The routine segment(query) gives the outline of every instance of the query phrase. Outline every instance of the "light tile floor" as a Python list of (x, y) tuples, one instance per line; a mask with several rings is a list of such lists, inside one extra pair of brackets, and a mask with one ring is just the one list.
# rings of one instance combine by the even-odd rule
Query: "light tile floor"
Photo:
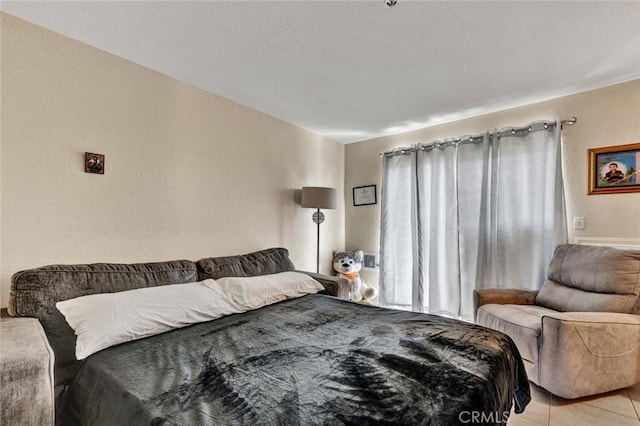
[(518, 415), (512, 412), (508, 422), (508, 426), (537, 426), (541, 425), (552, 426), (607, 426), (611, 425), (620, 426), (632, 425), (640, 426), (640, 384), (629, 388), (590, 397), (581, 398), (573, 400), (567, 400), (551, 395), (545, 390), (531, 383), (532, 400), (523, 413)]

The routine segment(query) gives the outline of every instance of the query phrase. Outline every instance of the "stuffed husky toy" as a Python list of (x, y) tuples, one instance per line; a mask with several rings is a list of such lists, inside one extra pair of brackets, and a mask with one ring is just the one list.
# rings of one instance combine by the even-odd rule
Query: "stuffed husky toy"
[(354, 301), (370, 304), (372, 299), (376, 297), (377, 293), (376, 289), (363, 283), (358, 272), (362, 269), (364, 256), (363, 251), (350, 252), (350, 251), (341, 252), (335, 251), (333, 259), (333, 267), (339, 274), (338, 276), (349, 280), (350, 284), (350, 299)]

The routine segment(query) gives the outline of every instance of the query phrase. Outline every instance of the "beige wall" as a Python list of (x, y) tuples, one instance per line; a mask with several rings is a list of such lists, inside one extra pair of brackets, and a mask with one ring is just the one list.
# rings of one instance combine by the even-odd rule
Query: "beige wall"
[[(294, 191), (305, 185), (344, 188), (344, 146), (168, 77), (3, 13), (1, 17), (1, 182), (0, 217), (1, 305), (6, 307), (11, 275), (19, 270), (54, 263), (117, 262), (159, 261), (241, 253), (272, 246), (287, 246), (298, 269), (315, 270), (316, 230), (311, 218), (312, 211), (294, 204)], [(327, 218), (322, 230), (323, 271), (331, 271), (331, 250), (344, 248), (344, 200), (340, 197), (337, 210), (325, 211)], [(83, 153), (87, 151), (106, 154), (105, 175), (94, 175), (83, 173)]]
[[(571, 229), (573, 216), (585, 216), (586, 230), (580, 231), (570, 230), (570, 242), (575, 237), (613, 237), (640, 238), (640, 193), (607, 195), (587, 195), (587, 150), (591, 148), (640, 142), (640, 79), (631, 82), (534, 104), (419, 130), (347, 145), (345, 160), (346, 234), (346, 248), (375, 252), (379, 251), (380, 205), (353, 207), (351, 200), (351, 189), (356, 186), (376, 184), (380, 190), (381, 178), (381, 164), (380, 153), (392, 148), (440, 139), (480, 133), (490, 129), (527, 124), (532, 121), (576, 116), (579, 120), (576, 125), (564, 128), (563, 140), (566, 194), (569, 223)], [(361, 274), (367, 283), (378, 284), (378, 275), (376, 271), (364, 270)]]
[[(640, 194), (586, 196), (587, 148), (640, 142), (640, 80), (420, 130), (348, 145), (341, 145), (117, 57), (2, 13), (0, 71), (0, 304), (6, 307), (11, 275), (21, 269), (54, 263), (121, 262), (153, 261), (240, 253), (270, 246), (287, 246), (297, 267), (312, 270), (315, 266), (315, 231), (310, 211), (294, 203), (293, 191), (305, 185), (344, 187), (346, 203), (340, 197), (338, 210), (326, 211), (327, 221), (322, 226), (322, 269), (329, 273), (331, 250), (344, 248), (346, 224), (346, 248), (377, 252), (379, 248), (379, 205), (352, 207), (352, 187), (381, 183), (379, 153), (391, 148), (557, 117), (578, 116), (578, 124), (565, 130), (564, 137), (568, 216), (586, 216), (586, 230), (570, 232), (570, 237), (640, 237)], [(83, 173), (83, 152), (106, 153), (106, 173), (103, 177)], [(377, 284), (377, 273), (365, 269), (361, 274), (368, 283)]]

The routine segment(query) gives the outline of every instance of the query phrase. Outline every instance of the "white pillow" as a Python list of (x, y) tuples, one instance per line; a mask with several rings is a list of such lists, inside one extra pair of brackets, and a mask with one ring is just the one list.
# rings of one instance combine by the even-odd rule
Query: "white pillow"
[(158, 334), (195, 323), (212, 320), (222, 316), (240, 312), (217, 288), (212, 278), (201, 282), (150, 287), (120, 292), (89, 295), (56, 303), (56, 307), (63, 315), (77, 336), (76, 349), (76, 357), (79, 361), (98, 351), (114, 345)]
[(280, 273), (250, 277), (225, 277), (206, 284), (212, 288), (217, 288), (232, 302), (237, 309), (245, 311), (255, 309), (287, 299), (297, 298), (310, 293), (316, 293), (324, 288), (320, 283), (307, 275), (296, 272), (284, 272)]

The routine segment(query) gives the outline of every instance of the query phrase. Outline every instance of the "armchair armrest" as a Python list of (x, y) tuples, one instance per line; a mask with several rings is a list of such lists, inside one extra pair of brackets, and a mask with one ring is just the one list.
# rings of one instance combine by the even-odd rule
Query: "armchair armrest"
[(640, 381), (640, 316), (632, 314), (601, 312), (559, 312), (542, 316), (542, 341), (539, 351), (539, 372), (540, 384), (552, 393), (565, 398), (575, 398), (631, 386)]
[(506, 289), (494, 288), (488, 289), (475, 289), (473, 293), (474, 303), (474, 321), (479, 307), (486, 304), (507, 304), (530, 305), (535, 304), (535, 299), (538, 293), (539, 292), (536, 290)]
[[(558, 313), (548, 314), (542, 318), (548, 318), (552, 321), (562, 321), (566, 323), (591, 323), (596, 324), (625, 325), (635, 325), (640, 327), (640, 315), (625, 313), (599, 312), (556, 312)], [(635, 342), (640, 346), (640, 335)], [(636, 331), (640, 332), (640, 328)]]
[(2, 390), (0, 397), (0, 424), (29, 424), (54, 425), (54, 355), (46, 337), (43, 329), (38, 320), (34, 318), (20, 318), (2, 317), (0, 321), (0, 333), (2, 337), (2, 345), (0, 345), (0, 386)]
[(344, 299), (349, 299), (350, 284), (348, 280), (344, 278), (305, 271), (295, 271), (298, 272), (303, 273), (313, 278), (325, 287), (325, 291), (319, 293), (335, 296)]

